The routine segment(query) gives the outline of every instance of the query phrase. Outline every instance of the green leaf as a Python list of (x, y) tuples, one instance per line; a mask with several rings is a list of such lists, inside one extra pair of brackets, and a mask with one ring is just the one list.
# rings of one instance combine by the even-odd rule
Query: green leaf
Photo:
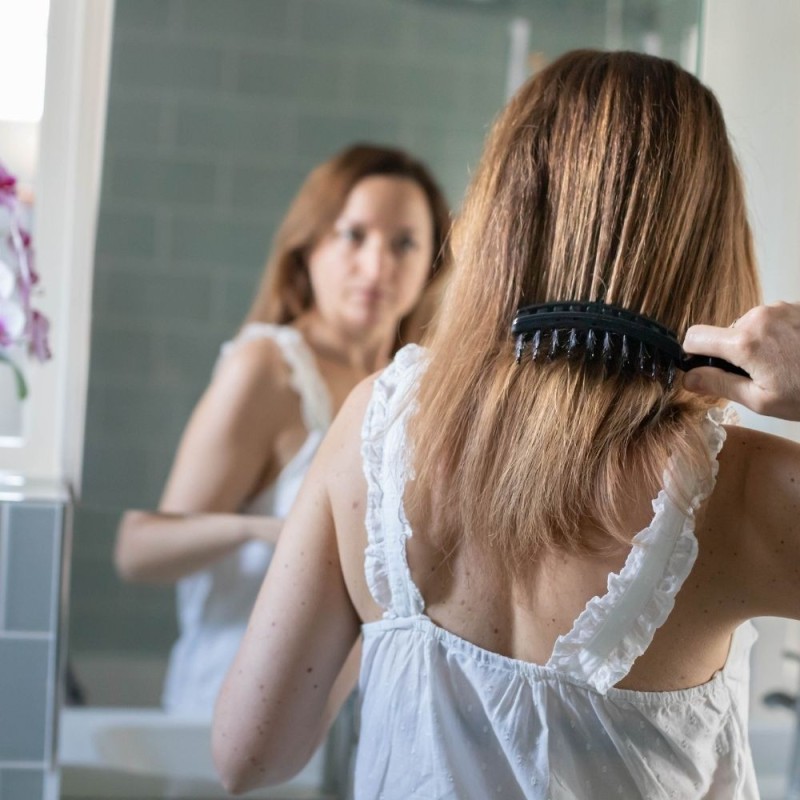
[(24, 400), (27, 396), (28, 393), (27, 386), (23, 373), (14, 361), (9, 358), (6, 354), (0, 351), (0, 362), (4, 362), (8, 364), (13, 371), (16, 381), (17, 396), (20, 401)]

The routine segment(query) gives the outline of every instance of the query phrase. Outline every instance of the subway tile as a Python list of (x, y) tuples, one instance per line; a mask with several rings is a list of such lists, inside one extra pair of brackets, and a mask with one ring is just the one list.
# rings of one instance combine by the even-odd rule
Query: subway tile
[(112, 85), (117, 87), (168, 90), (185, 90), (189, 89), (206, 91), (222, 88), (223, 54), (221, 48), (184, 43), (178, 48), (173, 41), (163, 42), (120, 39), (115, 42), (112, 52), (110, 79)]
[(97, 275), (93, 296), (93, 311), (96, 321), (121, 322), (128, 320), (141, 320), (149, 316), (149, 304), (150, 300), (149, 283), (152, 279), (153, 272), (117, 270), (107, 269)]
[(252, 303), (261, 278), (261, 273), (250, 277), (230, 277), (224, 281), (223, 291), (221, 301), (221, 320), (231, 326), (231, 332), (242, 322)]
[(85, 501), (101, 507), (118, 509), (139, 507), (143, 505), (141, 487), (148, 484), (146, 448), (129, 445), (124, 448), (110, 444), (94, 444), (87, 440), (84, 449), (83, 480), (82, 493)]
[[(149, 371), (153, 358), (153, 340), (151, 331), (124, 327), (102, 320), (103, 314), (102, 309), (95, 308), (95, 318), (92, 325), (91, 373), (106, 377), (118, 375), (124, 376), (132, 374), (144, 375)], [(146, 329), (147, 321), (141, 320), (139, 324)]]
[(212, 206), (215, 200), (217, 166), (212, 161), (186, 161), (153, 157), (117, 156), (111, 163), (111, 176), (108, 187), (111, 199), (130, 199), (165, 204), (177, 203)]
[(234, 219), (220, 219), (216, 217), (196, 215), (188, 218), (174, 218), (172, 224), (170, 258), (198, 265), (209, 265), (218, 270), (227, 270), (237, 266), (249, 271), (257, 271), (263, 261), (267, 249), (269, 234), (261, 223)]
[(333, 115), (312, 112), (298, 115), (298, 125), (297, 148), (300, 156), (311, 161), (320, 161), (330, 157), (343, 148), (356, 142), (370, 141), (380, 144), (395, 145), (400, 143), (401, 114), (388, 114), (384, 116), (375, 116), (363, 114)]
[(246, 209), (265, 209), (270, 219), (265, 218), (265, 230), (274, 231), (285, 213), (288, 206), (299, 190), (307, 174), (306, 170), (297, 168), (277, 166), (273, 167), (243, 166), (235, 166), (230, 169), (231, 201), (232, 207)]
[(157, 334), (153, 370), (154, 376), (167, 382), (186, 384), (196, 381), (200, 375), (205, 377), (204, 383), (210, 378), (212, 369), (217, 357), (220, 338), (210, 331), (206, 333), (169, 331)]
[(163, 0), (116, 0), (114, 11), (114, 28), (116, 33), (124, 33), (128, 31), (145, 31), (159, 34), (169, 24), (171, 8), (175, 3)]
[(374, 57), (360, 59), (357, 63), (353, 79), (353, 92), (357, 103), (362, 107), (376, 109), (401, 109), (405, 114), (421, 108), (435, 110), (443, 117), (459, 111), (461, 74), (458, 69), (437, 62), (413, 63)]
[(147, 321), (152, 325), (183, 320), (196, 321), (208, 321), (212, 306), (212, 277), (199, 271), (174, 274), (140, 270), (118, 269), (106, 269), (95, 289), (95, 314), (101, 319), (109, 322), (132, 323)]
[(446, 58), (462, 58), (480, 62), (497, 60), (504, 64), (507, 57), (509, 45), (509, 18), (505, 15), (490, 15), (477, 10), (467, 14), (463, 8), (438, 8), (419, 4), (409, 8), (409, 20), (406, 44), (413, 51), (427, 57), (436, 54)]
[(94, 381), (89, 387), (87, 409), (87, 427), (86, 440), (94, 444), (114, 444), (122, 448), (131, 442), (151, 444), (176, 439), (176, 428), (180, 431), (180, 422), (176, 426), (177, 414), (174, 408), (176, 404), (170, 393), (165, 388), (152, 385), (132, 386), (116, 386), (110, 383)]
[(270, 52), (252, 53), (244, 52), (239, 57), (236, 84), (236, 90), (241, 94), (283, 99), (303, 104), (318, 102), (331, 102), (343, 96), (343, 60), (338, 52), (322, 55), (306, 52)]
[(447, 134), (443, 132), (440, 137), (427, 137), (423, 134), (412, 149), (431, 166), (440, 182), (452, 208), (457, 209), (464, 194), (467, 185), (478, 163), (482, 145), (471, 137), (454, 134)]
[[(122, 511), (117, 509), (99, 508), (81, 500), (74, 508), (72, 552), (73, 561), (103, 563), (110, 565), (117, 529)], [(76, 585), (73, 579), (71, 583), (74, 592)]]
[(116, 148), (127, 145), (134, 145), (138, 148), (154, 148), (158, 145), (162, 121), (163, 107), (161, 102), (156, 100), (126, 97), (112, 87), (109, 94), (106, 127), (106, 140), (111, 147)]
[(290, 7), (295, 0), (226, 0), (222, 3), (217, 0), (185, 0), (181, 5), (181, 30), (192, 35), (234, 37), (247, 40), (256, 39), (261, 43), (272, 41), (284, 41), (289, 30), (290, 16)]
[(28, 769), (4, 767), (0, 769), (0, 799), (5, 800), (43, 800), (44, 795), (45, 775), (44, 770), (32, 768)]
[(263, 156), (267, 153), (276, 158), (290, 149), (289, 125), (285, 112), (273, 107), (256, 104), (251, 100), (233, 103), (195, 102), (179, 98), (175, 111), (176, 115), (175, 146), (180, 151), (211, 153), (217, 157), (222, 153), (232, 153), (239, 155)]
[[(166, 658), (177, 636), (177, 626), (174, 590), (160, 587), (139, 587), (134, 600), (129, 606), (121, 604), (116, 598), (103, 604), (93, 603), (87, 593), (83, 593), (80, 600), (73, 600), (71, 607), (70, 632), (70, 646), (76, 652), (106, 653), (117, 656), (134, 648), (129, 631), (136, 630), (135, 650), (141, 654), (159, 655)], [(85, 686), (90, 699), (93, 687)]]
[[(72, 573), (72, 585), (84, 587), (83, 595), (90, 598), (104, 597), (116, 607), (122, 603), (124, 595), (129, 588), (116, 573), (111, 557), (115, 535), (115, 529), (108, 530), (107, 553), (85, 553), (81, 544), (81, 549), (77, 549), (78, 538), (81, 534), (78, 528), (75, 533), (76, 550), (73, 558)], [(73, 611), (71, 606), (70, 611), (72, 617)]]
[(469, 126), (469, 130), (476, 141), (480, 142), (484, 131), (505, 105), (506, 79), (505, 69), (490, 69), (480, 70), (465, 70), (461, 77), (459, 90), (466, 98), (465, 106), (470, 109), (471, 117), (468, 122), (462, 114), (460, 118), (464, 127)]
[(42, 632), (53, 632), (56, 623), (55, 606), (57, 601), (59, 572), (55, 563), (60, 554), (60, 538), (63, 526), (63, 511), (62, 507), (43, 504), (10, 504), (8, 510), (8, 526), (5, 532), (8, 560), (5, 605), (5, 629), (9, 631)]
[(44, 761), (47, 751), (45, 739), (47, 727), (50, 642), (41, 640), (0, 638), (0, 662), (3, 666), (0, 689), (0, 761)]
[(400, 51), (404, 38), (404, 16), (396, 4), (377, 3), (372, 0), (357, 2), (353, 0), (326, 0), (326, 2), (308, 2), (303, 4), (300, 25), (300, 35), (302, 40), (312, 45), (331, 49), (346, 48), (350, 50), (379, 51)]
[[(79, 652), (89, 650), (95, 651), (122, 652), (141, 649), (166, 655), (169, 647), (176, 635), (174, 587), (127, 584), (118, 577), (113, 566), (110, 546), (107, 554), (86, 551), (88, 546), (84, 532), (76, 528), (72, 586), (70, 602), (70, 649)], [(113, 528), (108, 535), (109, 544), (113, 545)], [(136, 639), (131, 639), (130, 630), (136, 630)], [(102, 603), (97, 603), (97, 598), (104, 598)]]
[(107, 254), (131, 257), (146, 258), (155, 256), (156, 238), (156, 218), (154, 213), (123, 210), (111, 210), (108, 206), (106, 197), (106, 206), (101, 209), (98, 221), (96, 251), (99, 256)]
[(209, 320), (212, 304), (213, 281), (211, 276), (198, 270), (191, 272), (183, 272), (179, 274), (167, 274), (156, 276), (148, 282), (149, 304), (149, 313), (152, 318), (158, 320), (168, 319), (204, 322)]

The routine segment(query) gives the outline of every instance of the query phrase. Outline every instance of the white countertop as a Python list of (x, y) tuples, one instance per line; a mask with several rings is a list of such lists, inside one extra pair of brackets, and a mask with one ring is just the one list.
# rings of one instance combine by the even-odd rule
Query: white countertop
[(63, 482), (49, 479), (32, 478), (0, 471), (0, 502), (35, 502), (67, 504), (71, 502), (71, 494), (68, 488)]

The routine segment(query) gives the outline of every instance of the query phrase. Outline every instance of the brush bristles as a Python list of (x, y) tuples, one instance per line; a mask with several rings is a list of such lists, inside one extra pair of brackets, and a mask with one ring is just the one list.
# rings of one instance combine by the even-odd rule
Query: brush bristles
[(578, 331), (574, 328), (569, 331), (567, 343), (567, 358), (572, 359), (579, 355), (580, 342), (579, 339)]
[(560, 354), (559, 329), (552, 329), (550, 336), (550, 344), (548, 352), (548, 360), (552, 360), (558, 357)]
[(597, 339), (597, 335), (593, 329), (588, 329), (586, 337), (586, 350), (589, 360), (594, 360), (597, 355), (598, 344)]
[(542, 336), (541, 331), (537, 330), (533, 335), (532, 340), (532, 360), (537, 361), (540, 355), (541, 341)]
[(595, 329), (581, 330), (575, 328), (565, 329), (555, 328), (551, 330), (536, 329), (532, 332), (517, 334), (515, 348), (516, 363), (521, 363), (526, 347), (530, 344), (531, 360), (536, 363), (544, 359), (550, 361), (563, 357), (576, 362), (582, 360), (588, 364), (601, 360), (604, 373), (608, 376), (620, 374), (640, 374), (652, 380), (662, 382), (669, 390), (673, 386), (676, 373), (676, 364), (668, 354), (627, 334), (619, 334), (606, 331), (599, 336)]

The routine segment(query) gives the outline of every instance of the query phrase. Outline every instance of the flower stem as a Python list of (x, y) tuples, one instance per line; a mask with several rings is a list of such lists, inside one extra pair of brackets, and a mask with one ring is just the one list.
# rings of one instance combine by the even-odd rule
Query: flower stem
[(14, 374), (16, 381), (17, 396), (20, 401), (25, 399), (28, 393), (26, 381), (21, 371), (14, 361), (12, 360), (5, 354), (0, 351), (0, 362), (5, 362), (10, 366)]

